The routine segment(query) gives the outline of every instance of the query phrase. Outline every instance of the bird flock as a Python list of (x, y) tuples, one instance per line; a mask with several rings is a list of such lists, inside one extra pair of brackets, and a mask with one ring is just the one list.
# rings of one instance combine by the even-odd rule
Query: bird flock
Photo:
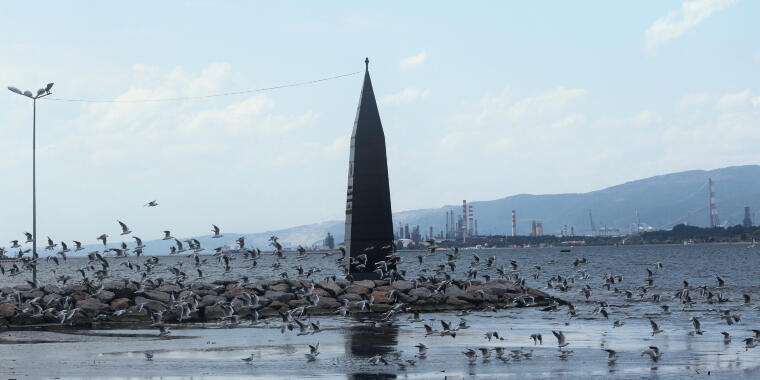
[[(752, 307), (750, 294), (741, 294), (742, 304), (737, 304), (725, 293), (726, 279), (716, 273), (714, 283), (694, 285), (684, 279), (680, 288), (669, 294), (658, 286), (658, 278), (666, 276), (664, 266), (659, 262), (647, 267), (642, 280), (629, 280), (619, 273), (606, 273), (599, 277), (591, 275), (587, 269), (591, 262), (584, 257), (575, 259), (569, 268), (559, 268), (555, 259), (526, 270), (516, 259), (501, 260), (495, 256), (481, 258), (478, 251), (464, 254), (457, 248), (443, 250), (434, 239), (426, 240), (427, 252), (415, 256), (417, 274), (410, 273), (411, 265), (402, 270), (404, 261), (393, 245), (366, 248), (364, 253), (349, 257), (343, 248), (320, 255), (310, 255), (299, 245), (294, 258), (299, 264), (288, 270), (284, 267), (285, 251), (277, 236), (269, 238), (273, 260), (271, 268), (280, 272), (279, 278), (309, 278), (322, 271), (319, 265), (304, 268), (309, 258), (337, 256), (335, 266), (343, 271), (342, 276), (330, 275), (325, 280), (336, 282), (340, 276), (353, 283), (349, 269), (373, 272), (391, 285), (409, 279), (414, 288), (428, 286), (435, 296), (477, 287), (496, 279), (511, 281), (520, 291), (511, 301), (511, 307), (537, 306), (535, 299), (525, 282), (545, 283), (544, 290), (561, 298), (578, 298), (576, 303), (555, 301), (539, 309), (547, 313), (566, 313), (565, 327), (578, 318), (594, 318), (608, 320), (612, 329), (623, 329), (632, 317), (621, 312), (621, 308), (640, 303), (656, 305), (658, 310), (634, 317), (649, 320), (651, 335), (675, 333), (676, 328), (667, 324), (674, 318), (662, 319), (676, 312), (687, 315), (692, 328), (684, 332), (688, 336), (714, 336), (728, 346), (733, 344), (733, 335), (745, 333), (740, 338), (745, 351), (755, 348), (760, 337), (760, 330), (743, 327), (741, 313), (760, 311), (760, 306)], [(200, 297), (193, 290), (191, 284), (203, 280), (205, 267), (215, 264), (221, 266), (226, 274), (231, 274), (233, 267), (254, 271), (265, 252), (258, 248), (247, 245), (244, 237), (239, 237), (234, 248), (222, 245), (208, 250), (210, 258), (200, 254), (206, 250), (198, 239), (176, 239), (169, 230), (163, 231), (163, 240), (174, 241), (168, 255), (186, 254), (188, 260), (166, 265), (156, 256), (134, 261), (145, 253), (146, 245), (124, 222), (117, 220), (120, 237), (130, 236), (134, 241), (133, 245), (122, 242), (116, 247), (108, 247), (110, 235), (104, 233), (97, 237), (103, 248), (88, 252), (86, 264), (77, 269), (80, 279), (65, 274), (55, 275), (56, 281), (63, 285), (73, 281), (83, 285), (92, 296), (104, 291), (104, 280), (123, 281), (125, 287), (132, 286), (139, 295), (165, 284), (177, 285), (183, 295), (178, 297), (172, 291), (170, 300), (158, 309), (150, 301), (137, 305), (140, 311), (146, 310), (159, 337), (168, 338), (172, 332), (164, 317), (169, 311), (179, 324), (198, 311)], [(48, 236), (44, 249), (52, 253), (43, 259), (28, 247), (34, 237), (26, 231), (24, 239), (12, 240), (9, 248), (0, 247), (0, 258), (14, 258), (15, 262), (0, 264), (0, 274), (13, 277), (28, 273), (44, 261), (53, 273), (71, 255), (84, 250), (81, 241), (73, 241), (72, 247), (61, 240), (58, 244)], [(374, 327), (387, 327), (399, 323), (401, 314), (410, 314), (405, 322), (424, 329), (424, 337), (452, 337), (471, 328), (465, 317), (472, 311), (465, 310), (458, 313), (459, 321), (424, 320), (414, 306), (401, 300), (398, 291), (391, 289), (384, 295), (395, 303), (370, 323)], [(293, 332), (299, 336), (318, 334), (323, 331), (319, 321), (311, 317), (310, 310), (317, 308), (321, 301), (312, 283), (295, 291), (310, 303), (278, 311), (280, 333)], [(19, 290), (8, 294), (0, 292), (0, 304), (14, 301), (17, 306), (29, 305), (16, 311), (37, 318), (50, 314), (56, 315), (62, 325), (83, 313), (71, 296), (23, 303)], [(241, 311), (249, 311), (252, 324), (259, 323), (259, 310), (264, 306), (256, 293), (242, 292), (232, 300), (219, 300), (216, 304), (223, 312), (221, 323), (230, 327), (241, 324)], [(533, 350), (489, 346), (468, 348), (462, 353), (470, 364), (493, 359), (508, 362), (533, 359)], [(379, 354), (368, 359), (370, 365), (395, 365), (403, 369), (427, 358), (429, 346), (419, 342), (415, 357), (403, 358), (399, 352), (386, 357)], [(334, 313), (347, 318), (355, 311), (373, 311), (375, 300), (372, 294), (361, 294), (361, 300), (352, 301), (344, 297)], [(560, 327), (550, 331), (556, 341), (559, 357), (564, 360), (572, 355), (571, 344)], [(656, 364), (665, 354), (658, 346), (643, 341), (640, 356)], [(701, 321), (710, 317), (726, 325), (724, 331), (704, 331)], [(490, 295), (484, 288), (472, 292), (483, 299), (483, 312), (496, 312), (497, 308), (485, 302)], [(611, 367), (618, 359), (619, 353), (607, 344), (601, 349)], [(319, 342), (309, 345), (305, 358), (312, 363), (320, 355)], [(505, 335), (496, 331), (484, 331), (482, 339), (492, 342), (504, 341)], [(535, 346), (544, 344), (542, 334), (537, 332), (523, 338)], [(385, 259), (372, 263), (366, 254), (376, 250), (386, 252)], [(223, 238), (222, 230), (212, 223), (211, 238)], [(31, 289), (41, 288), (41, 283), (27, 280)], [(250, 282), (244, 274), (238, 281), (240, 287)], [(108, 320), (109, 314), (98, 314), (94, 320)], [(241, 359), (252, 364), (255, 354)], [(144, 207), (157, 207), (158, 203), (151, 200)], [(153, 353), (145, 353), (146, 360), (153, 360)], [(111, 314), (117, 316), (127, 311), (117, 310)]]

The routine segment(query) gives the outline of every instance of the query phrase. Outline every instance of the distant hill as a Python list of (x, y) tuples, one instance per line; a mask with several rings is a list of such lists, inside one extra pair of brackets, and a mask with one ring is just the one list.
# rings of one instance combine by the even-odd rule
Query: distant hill
[[(715, 181), (716, 202), (721, 223), (732, 225), (740, 224), (744, 216), (744, 206), (750, 206), (753, 212), (760, 209), (760, 165), (746, 165), (708, 171), (696, 170), (657, 176), (629, 182), (593, 192), (543, 195), (521, 194), (494, 200), (467, 202), (473, 206), (480, 234), (505, 234), (511, 230), (511, 211), (515, 210), (517, 214), (517, 231), (519, 235), (528, 235), (532, 220), (542, 220), (545, 234), (558, 233), (565, 224), (579, 235), (590, 234), (589, 209), (597, 228), (604, 226), (619, 228), (623, 234), (630, 232), (636, 223), (635, 210), (638, 209), (642, 226), (650, 226), (656, 229), (670, 229), (673, 225), (686, 222), (688, 212), (690, 225), (707, 227), (708, 223), (708, 176)], [(294, 227), (282, 230), (243, 234), (249, 243), (264, 249), (270, 236), (277, 235), (285, 246), (311, 245), (322, 240), (328, 232), (334, 235), (336, 243), (344, 241), (344, 221), (340, 220)], [(395, 232), (400, 223), (420, 226), (423, 236), (431, 225), (436, 235), (445, 227), (445, 212), (453, 209), (456, 215), (461, 214), (461, 204), (432, 209), (425, 209), (397, 212), (393, 214)], [(226, 233), (224, 238), (212, 239), (208, 236), (198, 238), (204, 247), (211, 248), (224, 244), (231, 244), (242, 234)], [(169, 242), (150, 241), (148, 253), (168, 251)]]

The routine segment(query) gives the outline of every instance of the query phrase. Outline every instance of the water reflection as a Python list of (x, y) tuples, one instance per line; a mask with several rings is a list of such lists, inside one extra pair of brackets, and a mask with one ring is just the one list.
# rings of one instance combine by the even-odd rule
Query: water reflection
[[(392, 352), (394, 352), (398, 343), (399, 328), (395, 326), (373, 327), (365, 323), (347, 328), (345, 332), (345, 342), (347, 354), (365, 361), (369, 358), (376, 355), (381, 355), (385, 357)], [(347, 375), (349, 380), (355, 380), (395, 379), (397, 376), (393, 373), (355, 373)], [(395, 370), (395, 367), (378, 364), (378, 371), (390, 371)]]

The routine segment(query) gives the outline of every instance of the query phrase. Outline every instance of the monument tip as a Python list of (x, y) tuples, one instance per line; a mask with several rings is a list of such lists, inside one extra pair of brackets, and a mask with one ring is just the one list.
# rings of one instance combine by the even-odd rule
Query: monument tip
[(365, 67), (366, 71), (368, 71), (368, 67), (369, 61), (368, 57), (366, 57), (364, 63), (365, 61)]

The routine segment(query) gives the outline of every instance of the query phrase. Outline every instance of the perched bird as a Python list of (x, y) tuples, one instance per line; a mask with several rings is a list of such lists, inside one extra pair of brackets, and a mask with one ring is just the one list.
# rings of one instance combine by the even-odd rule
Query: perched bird
[(609, 364), (613, 364), (616, 361), (617, 357), (617, 353), (615, 350), (609, 349), (604, 349), (608, 354), (608, 362)]

